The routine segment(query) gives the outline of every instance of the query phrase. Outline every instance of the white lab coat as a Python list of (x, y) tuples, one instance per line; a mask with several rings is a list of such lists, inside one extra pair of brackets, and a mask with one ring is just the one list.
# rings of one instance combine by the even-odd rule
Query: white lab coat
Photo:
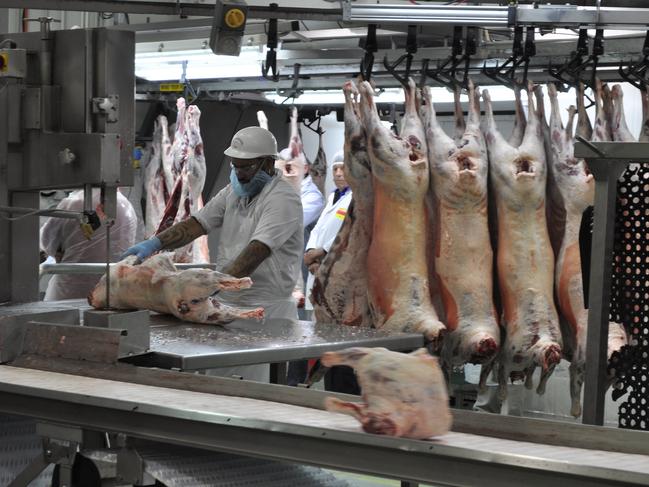
[[(86, 239), (81, 230), (77, 219), (47, 218), (40, 232), (40, 246), (49, 256), (55, 256), (59, 251), (63, 252), (61, 263), (79, 263), (106, 262), (106, 228), (103, 224), (92, 236), (90, 240)], [(117, 191), (117, 207), (115, 223), (111, 229), (111, 237), (110, 262), (116, 262), (123, 252), (135, 243), (137, 220), (134, 208), (125, 196)], [(86, 298), (100, 279), (101, 275), (72, 275), (58, 274), (53, 276), (48, 284), (44, 301), (80, 298)], [(58, 208), (66, 210), (83, 211), (83, 191), (75, 191), (59, 203)], [(99, 204), (100, 190), (96, 187), (93, 191), (93, 208)]]
[[(322, 212), (318, 221), (311, 233), (305, 250), (322, 248), (328, 253), (341, 227), (352, 199), (352, 192), (349, 188), (346, 193), (334, 204), (333, 202), (335, 191), (328, 196), (327, 204)], [(307, 298), (305, 304), (305, 310), (314, 310), (309, 298), (314, 282), (314, 275), (309, 272), (306, 288), (306, 294)]]
[(310, 225), (317, 220), (322, 211), (325, 204), (325, 200), (322, 194), (311, 178), (311, 176), (307, 176), (302, 180), (301, 187), (301, 199), (303, 210), (303, 224), (305, 229)]

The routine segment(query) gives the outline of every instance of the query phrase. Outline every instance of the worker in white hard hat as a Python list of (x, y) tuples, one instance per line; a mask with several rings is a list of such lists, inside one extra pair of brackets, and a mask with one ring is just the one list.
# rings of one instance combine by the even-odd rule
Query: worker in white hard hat
[(230, 160), (230, 183), (189, 219), (178, 223), (154, 237), (130, 248), (123, 256), (137, 255), (141, 261), (158, 251), (179, 248), (217, 228), (221, 229), (216, 261), (217, 270), (238, 277), (251, 277), (253, 284), (251, 288), (234, 292), (220, 291), (219, 300), (240, 307), (263, 307), (267, 318), (297, 319), (297, 309), (292, 294), (303, 251), (303, 218), (300, 197), (273, 166), (277, 155), (277, 143), (271, 131), (253, 125), (237, 132), (224, 153)]

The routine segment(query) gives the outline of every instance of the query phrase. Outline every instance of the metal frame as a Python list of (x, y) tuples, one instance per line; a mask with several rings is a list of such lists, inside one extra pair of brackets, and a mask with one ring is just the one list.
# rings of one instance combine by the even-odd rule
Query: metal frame
[[(184, 16), (201, 16), (212, 17), (214, 13), (214, 3), (173, 2), (157, 1), (101, 0), (0, 0), (0, 7), (17, 8), (25, 8), (49, 10), (104, 12), (136, 14)], [(269, 19), (319, 20), (342, 21), (342, 13), (340, 8), (281, 7), (274, 9), (266, 5), (249, 5), (248, 18)]]
[(595, 178), (595, 203), (589, 290), (588, 336), (587, 345), (587, 364), (584, 389), (583, 423), (603, 425), (604, 415), (604, 401), (607, 388), (606, 370), (607, 360), (606, 354), (610, 305), (610, 294), (615, 222), (615, 204), (617, 192), (617, 181), (630, 161), (646, 161), (649, 153), (649, 143), (637, 142), (588, 142), (583, 139), (575, 144), (575, 157), (584, 158)]
[(377, 436), (362, 433), (247, 419), (212, 413), (204, 413), (107, 397), (93, 397), (56, 390), (48, 390), (4, 383), (0, 385), (0, 411), (15, 412), (43, 420), (72, 425), (97, 431), (125, 432), (133, 437), (211, 450), (226, 451), (251, 456), (290, 461), (413, 481), (439, 483), (451, 485), (510, 486), (546, 486), (552, 482), (577, 487), (649, 485), (649, 476), (631, 472), (574, 464), (526, 455), (510, 455), (449, 446), (442, 442), (420, 441)]

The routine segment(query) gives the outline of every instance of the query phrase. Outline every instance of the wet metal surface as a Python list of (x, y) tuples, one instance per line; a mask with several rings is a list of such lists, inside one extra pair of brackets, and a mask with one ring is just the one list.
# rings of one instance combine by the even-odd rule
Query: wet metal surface
[(319, 357), (324, 351), (337, 350), (353, 346), (382, 347), (394, 350), (411, 350), (423, 346), (423, 337), (419, 334), (391, 334), (378, 330), (317, 324), (298, 320), (271, 319), (261, 322), (238, 320), (224, 326), (202, 325), (181, 322), (171, 317), (158, 315), (151, 317), (151, 351), (165, 359), (165, 365), (187, 370), (276, 362)]
[[(127, 361), (138, 365), (193, 370), (288, 361), (319, 357), (322, 353), (354, 346), (371, 347), (383, 347), (398, 351), (412, 350), (424, 346), (423, 335), (411, 333), (390, 334), (380, 330), (343, 326), (328, 325), (296, 320), (270, 319), (260, 322), (249, 320), (238, 320), (226, 325), (209, 325), (184, 322), (172, 316), (152, 313), (150, 317), (150, 352), (143, 355), (130, 357)], [(8, 306), (0, 306), (0, 320), (3, 314), (8, 315), (70, 309), (83, 310), (90, 308), (85, 300), (66, 300), (64, 301), (39, 302)]]

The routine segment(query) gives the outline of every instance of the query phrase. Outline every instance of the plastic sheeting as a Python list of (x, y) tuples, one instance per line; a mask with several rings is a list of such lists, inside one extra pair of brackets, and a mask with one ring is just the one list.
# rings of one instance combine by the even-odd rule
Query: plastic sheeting
[[(92, 236), (90, 240), (86, 239), (79, 227), (79, 222), (75, 219), (49, 218), (41, 229), (40, 238), (41, 249), (61, 263), (106, 262), (106, 228), (103, 224)], [(117, 196), (117, 209), (115, 223), (111, 229), (111, 243), (110, 262), (118, 261), (121, 254), (129, 247), (135, 243), (136, 229), (138, 224), (135, 211), (129, 200), (118, 191)], [(79, 298), (85, 298), (97, 283), (101, 276), (97, 275), (54, 275), (49, 283), (44, 297), (44, 301)], [(59, 203), (58, 208), (66, 210), (83, 211), (83, 191), (75, 191)], [(93, 207), (99, 206), (100, 189), (93, 189)]]

